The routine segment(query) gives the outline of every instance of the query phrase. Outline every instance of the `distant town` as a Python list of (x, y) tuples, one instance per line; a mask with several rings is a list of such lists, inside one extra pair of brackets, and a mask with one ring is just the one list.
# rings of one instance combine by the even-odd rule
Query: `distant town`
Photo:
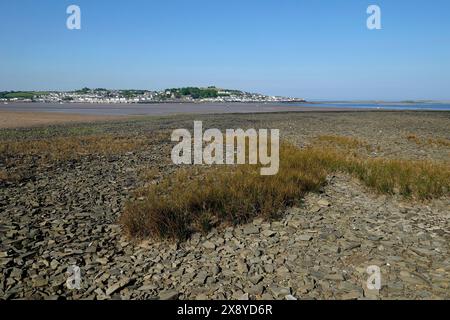
[(138, 103), (193, 102), (197, 103), (206, 102), (239, 102), (243, 103), (260, 102), (304, 102), (305, 99), (275, 96), (271, 96), (255, 93), (251, 93), (238, 90), (222, 89), (213, 86), (205, 88), (190, 87), (166, 89), (161, 91), (141, 90), (112, 90), (101, 88), (84, 88), (79, 90), (71, 91), (8, 91), (0, 92), (0, 102), (5, 104), (13, 102), (69, 103), (120, 103), (124, 104), (129, 103)]

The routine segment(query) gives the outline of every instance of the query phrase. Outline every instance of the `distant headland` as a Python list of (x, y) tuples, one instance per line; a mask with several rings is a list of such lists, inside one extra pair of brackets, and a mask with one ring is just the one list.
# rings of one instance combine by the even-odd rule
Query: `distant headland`
[(162, 103), (166, 102), (171, 103), (178, 102), (180, 103), (187, 102), (191, 103), (212, 102), (218, 103), (223, 102), (234, 102), (247, 103), (256, 102), (305, 102), (304, 99), (288, 97), (272, 96), (256, 93), (245, 92), (240, 90), (218, 88), (214, 86), (208, 87), (194, 87), (172, 88), (158, 91), (129, 89), (125, 90), (113, 90), (102, 88), (84, 88), (79, 90), (69, 91), (6, 91), (0, 92), (0, 102), (6, 103), (11, 102), (29, 102), (52, 103)]

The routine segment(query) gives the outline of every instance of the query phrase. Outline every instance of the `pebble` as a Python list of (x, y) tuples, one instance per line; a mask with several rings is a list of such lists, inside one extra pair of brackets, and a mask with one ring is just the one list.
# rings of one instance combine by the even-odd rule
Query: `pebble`
[(178, 299), (179, 293), (178, 291), (174, 290), (168, 290), (160, 292), (159, 297), (160, 300), (174, 300)]
[(216, 245), (210, 241), (206, 241), (203, 243), (203, 247), (206, 249), (214, 250), (216, 247)]

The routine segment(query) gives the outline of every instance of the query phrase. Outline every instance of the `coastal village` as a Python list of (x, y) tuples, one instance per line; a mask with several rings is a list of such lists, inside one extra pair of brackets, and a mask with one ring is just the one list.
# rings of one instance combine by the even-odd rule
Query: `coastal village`
[(142, 90), (111, 90), (100, 88), (95, 89), (85, 88), (74, 91), (50, 91), (46, 92), (38, 91), (20, 91), (0, 92), (0, 103), (19, 102), (63, 103), (106, 103), (111, 104), (118, 103), (122, 104), (135, 103), (196, 102), (212, 102), (216, 103), (225, 102), (238, 102), (242, 103), (261, 102), (304, 102), (304, 99), (276, 96), (271, 96), (255, 93), (251, 93), (238, 90), (221, 89), (214, 87), (200, 88), (192, 87), (168, 89), (158, 91)]

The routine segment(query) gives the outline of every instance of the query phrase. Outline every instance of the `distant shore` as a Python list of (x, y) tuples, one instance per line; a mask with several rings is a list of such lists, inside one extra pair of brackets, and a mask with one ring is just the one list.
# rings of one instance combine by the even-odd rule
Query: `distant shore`
[(246, 103), (205, 103), (201, 104), (195, 103), (137, 104), (100, 104), (78, 103), (57, 104), (53, 103), (11, 103), (13, 104), (0, 105), (0, 128), (12, 128), (38, 126), (63, 123), (102, 121), (125, 119), (138, 116), (164, 116), (184, 114), (216, 114), (239, 113), (299, 112), (312, 111), (340, 111), (351, 110), (344, 108), (326, 108), (306, 107), (290, 105), (276, 104)]

